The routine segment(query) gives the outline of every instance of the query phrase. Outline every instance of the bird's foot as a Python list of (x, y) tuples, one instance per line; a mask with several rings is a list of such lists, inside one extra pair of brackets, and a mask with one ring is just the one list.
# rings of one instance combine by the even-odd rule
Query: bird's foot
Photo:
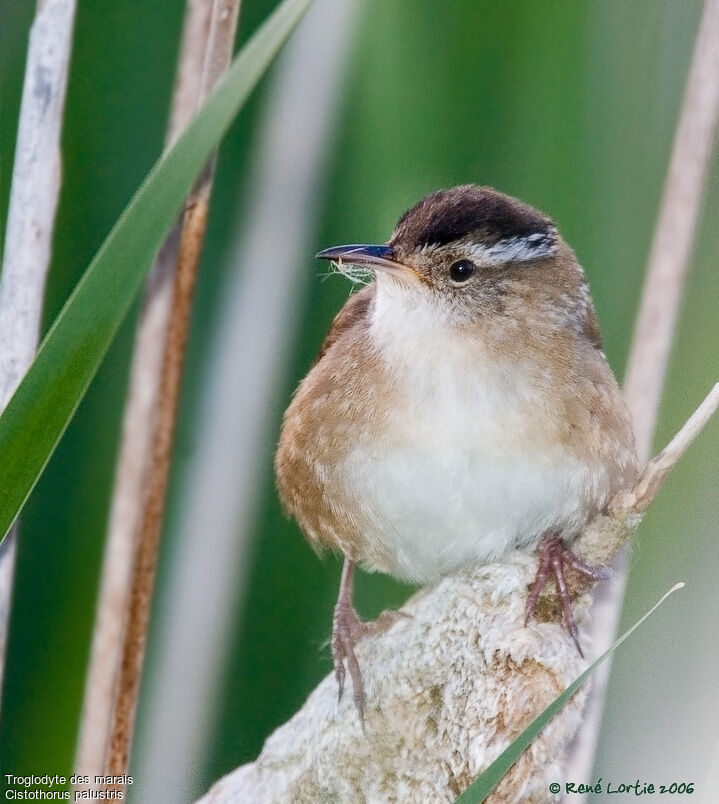
[(346, 672), (345, 667), (345, 660), (352, 683), (353, 699), (358, 712), (363, 729), (364, 729), (364, 713), (366, 700), (361, 672), (354, 648), (359, 641), (367, 636), (380, 634), (387, 630), (399, 619), (410, 616), (402, 612), (391, 610), (383, 612), (375, 621), (363, 622), (349, 601), (340, 598), (334, 609), (331, 648), (336, 678), (338, 683), (340, 701), (343, 695)]
[(581, 657), (583, 653), (579, 643), (578, 629), (565, 579), (565, 569), (568, 565), (584, 577), (596, 581), (608, 578), (611, 573), (607, 568), (590, 566), (577, 557), (567, 546), (561, 538), (554, 536), (545, 536), (539, 547), (540, 558), (539, 565), (535, 579), (530, 589), (525, 610), (525, 626), (534, 614), (539, 597), (551, 574), (555, 582), (564, 624), (572, 638)]

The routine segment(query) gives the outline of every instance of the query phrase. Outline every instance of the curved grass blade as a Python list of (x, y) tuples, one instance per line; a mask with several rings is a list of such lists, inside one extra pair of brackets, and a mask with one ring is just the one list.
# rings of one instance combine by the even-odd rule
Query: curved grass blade
[(284, 0), (254, 35), (234, 61), (226, 75), (174, 146), (164, 153), (147, 176), (95, 256), (42, 343), (34, 361), (0, 418), (0, 536), (4, 537), (34, 487), (79, 404), (141, 286), (155, 254), (207, 160), (251, 92), (310, 4), (312, 0)]
[(504, 776), (544, 727), (562, 708), (603, 661), (608, 657), (642, 624), (647, 620), (672, 593), (683, 587), (685, 583), (678, 583), (668, 590), (661, 598), (644, 616), (618, 638), (616, 642), (596, 660), (523, 731), (456, 800), (454, 804), (481, 804), (491, 793)]

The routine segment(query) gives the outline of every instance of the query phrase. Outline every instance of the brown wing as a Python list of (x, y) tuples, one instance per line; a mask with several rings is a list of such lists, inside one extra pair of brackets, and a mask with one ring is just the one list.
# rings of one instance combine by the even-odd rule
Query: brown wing
[(602, 346), (601, 336), (598, 319), (594, 309), (591, 306), (587, 308), (583, 323), (583, 333), (588, 340), (592, 343), (595, 348), (601, 350)]
[(346, 332), (366, 318), (375, 294), (375, 283), (373, 282), (350, 297), (343, 307), (333, 320), (332, 325), (328, 334), (323, 342), (315, 362), (319, 362), (333, 344)]
[(580, 268), (580, 280), (578, 302), (578, 306), (582, 313), (578, 321), (580, 333), (598, 350), (602, 350), (602, 343), (599, 322), (594, 308), (588, 283)]

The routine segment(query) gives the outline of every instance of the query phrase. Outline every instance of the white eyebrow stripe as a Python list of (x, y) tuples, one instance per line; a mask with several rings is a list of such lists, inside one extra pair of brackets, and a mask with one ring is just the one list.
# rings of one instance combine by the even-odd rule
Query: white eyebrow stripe
[(520, 262), (552, 256), (557, 251), (556, 238), (556, 229), (552, 228), (544, 232), (533, 233), (524, 237), (517, 236), (506, 238), (499, 241), (490, 247), (475, 244), (471, 245), (469, 249), (475, 259), (481, 263), (498, 265), (510, 262)]

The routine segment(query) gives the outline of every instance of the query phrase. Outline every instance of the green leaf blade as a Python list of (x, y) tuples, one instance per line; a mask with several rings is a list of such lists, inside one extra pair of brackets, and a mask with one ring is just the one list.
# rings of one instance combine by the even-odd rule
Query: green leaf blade
[(244, 47), (221, 82), (172, 148), (165, 151), (143, 182), (102, 245), (44, 339), (31, 366), (0, 418), (0, 533), (4, 537), (32, 491), (66, 429), (140, 289), (156, 253), (197, 178), (232, 121), (313, 0), (284, 0)]

